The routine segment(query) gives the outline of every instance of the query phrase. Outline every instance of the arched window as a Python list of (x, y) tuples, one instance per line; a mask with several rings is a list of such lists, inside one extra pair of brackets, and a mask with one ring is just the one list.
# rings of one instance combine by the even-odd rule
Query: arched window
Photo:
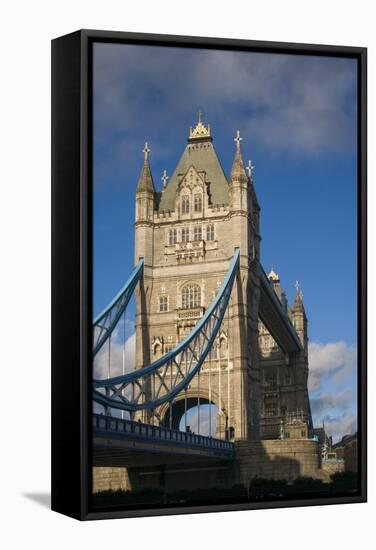
[(189, 196), (187, 195), (183, 195), (181, 200), (182, 210), (182, 214), (189, 214), (190, 204)]
[(200, 194), (195, 194), (194, 197), (194, 212), (201, 212), (202, 210), (202, 195)]
[(195, 284), (189, 284), (184, 286), (182, 290), (182, 309), (189, 309), (201, 306), (201, 290), (199, 285)]

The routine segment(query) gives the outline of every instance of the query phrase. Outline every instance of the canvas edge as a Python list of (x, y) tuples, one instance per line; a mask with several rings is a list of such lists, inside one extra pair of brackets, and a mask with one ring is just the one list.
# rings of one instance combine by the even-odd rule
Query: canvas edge
[[(80, 62), (81, 66), (80, 83), (80, 170), (79, 174), (80, 186), (80, 233), (79, 237), (80, 259), (79, 279), (80, 283), (80, 377), (78, 387), (80, 402), (74, 406), (79, 406), (80, 412), (77, 422), (80, 443), (78, 452), (80, 465), (79, 484), (79, 512), (69, 513), (56, 504), (56, 499), (52, 498), (52, 509), (82, 520), (86, 520), (228, 511), (351, 503), (356, 502), (367, 502), (367, 489), (366, 395), (367, 389), (366, 364), (366, 297), (367, 293), (366, 268), (366, 235), (367, 231), (366, 214), (367, 203), (366, 190), (367, 140), (367, 49), (362, 47), (337, 46), (215, 38), (210, 38), (89, 30), (83, 30), (55, 39), (52, 43), (80, 34)], [(358, 184), (358, 213), (359, 217), (358, 232), (358, 249), (360, 256), (358, 261), (359, 315), (359, 330), (358, 339), (360, 351), (359, 360), (359, 419), (361, 444), (360, 463), (361, 495), (357, 496), (320, 499), (293, 500), (255, 504), (240, 504), (208, 505), (179, 508), (172, 507), (160, 509), (109, 511), (94, 512), (90, 510), (89, 502), (90, 478), (90, 404), (88, 399), (90, 384), (91, 368), (89, 364), (90, 350), (91, 290), (92, 286), (90, 271), (92, 265), (91, 250), (91, 190), (90, 186), (91, 172), (91, 118), (89, 114), (91, 107), (90, 80), (90, 54), (91, 44), (95, 41), (117, 42), (173, 46), (202, 47), (256, 51), (347, 57), (357, 58), (359, 65), (359, 118), (358, 127), (359, 149)], [(59, 472), (55, 467), (53, 477)], [(78, 246), (75, 241), (72, 246)]]

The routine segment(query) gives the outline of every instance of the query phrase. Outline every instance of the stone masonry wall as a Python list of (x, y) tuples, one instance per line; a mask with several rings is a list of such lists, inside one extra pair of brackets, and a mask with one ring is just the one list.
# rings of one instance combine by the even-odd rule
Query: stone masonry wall
[(236, 483), (248, 484), (250, 480), (256, 477), (270, 479), (280, 479), (293, 480), (301, 476), (324, 479), (325, 475), (320, 468), (319, 449), (316, 441), (300, 439), (302, 440), (263, 440), (250, 442), (248, 441), (239, 441), (235, 443), (236, 461), (234, 468), (234, 479)]
[[(133, 476), (132, 481), (133, 489), (148, 486), (158, 486), (163, 485), (172, 491), (187, 487), (187, 481), (189, 477), (188, 485), (192, 488), (215, 486), (226, 486), (230, 487), (236, 484), (248, 485), (250, 481), (255, 478), (293, 480), (299, 477), (310, 477), (329, 481), (331, 472), (321, 469), (318, 442), (309, 439), (291, 440), (266, 440), (252, 441), (240, 440), (235, 443), (236, 458), (233, 464), (227, 464), (223, 462), (210, 461), (206, 464), (186, 466), (179, 463), (178, 457), (176, 465), (170, 465), (162, 468), (160, 472), (157, 467), (133, 469)], [(126, 468), (116, 467), (93, 467), (93, 492), (108, 490), (131, 490), (131, 485)], [(152, 472), (156, 474), (153, 479)]]
[(96, 493), (100, 491), (112, 490), (116, 491), (117, 490), (130, 490), (130, 486), (127, 472), (126, 468), (120, 467), (93, 467), (93, 493)]

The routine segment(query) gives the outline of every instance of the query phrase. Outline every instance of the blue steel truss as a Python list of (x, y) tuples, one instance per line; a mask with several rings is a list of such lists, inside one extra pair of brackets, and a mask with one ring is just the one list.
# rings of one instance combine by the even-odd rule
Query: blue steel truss
[(94, 319), (93, 326), (93, 356), (95, 356), (103, 346), (114, 330), (117, 324), (128, 305), (129, 301), (132, 296), (136, 286), (142, 275), (143, 269), (144, 261), (142, 258), (123, 287), (106, 308)]
[(189, 335), (174, 349), (153, 363), (128, 374), (103, 380), (93, 380), (94, 400), (104, 406), (134, 412), (140, 410), (152, 410), (167, 402), (172, 403), (175, 397), (187, 387), (193, 378), (199, 371), (211, 349), (220, 327), (228, 304), (239, 265), (240, 251), (236, 249), (227, 275), (217, 295), (203, 317), (197, 324)]

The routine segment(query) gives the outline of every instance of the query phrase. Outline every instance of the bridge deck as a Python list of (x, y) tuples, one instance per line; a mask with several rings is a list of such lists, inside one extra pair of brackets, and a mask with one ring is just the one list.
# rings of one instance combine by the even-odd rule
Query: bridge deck
[(224, 460), (234, 460), (234, 446), (233, 442), (171, 429), (164, 427), (150, 425), (125, 419), (121, 419), (103, 415), (93, 414), (93, 436), (94, 448), (99, 449), (132, 451), (139, 452), (176, 455), (181, 455), (185, 457), (191, 457), (212, 458)]
[(302, 345), (294, 327), (286, 312), (283, 310), (282, 305), (273, 288), (271, 283), (260, 263), (260, 293), (259, 316), (262, 321), (277, 343), (285, 353), (292, 352), (298, 352), (302, 350)]

